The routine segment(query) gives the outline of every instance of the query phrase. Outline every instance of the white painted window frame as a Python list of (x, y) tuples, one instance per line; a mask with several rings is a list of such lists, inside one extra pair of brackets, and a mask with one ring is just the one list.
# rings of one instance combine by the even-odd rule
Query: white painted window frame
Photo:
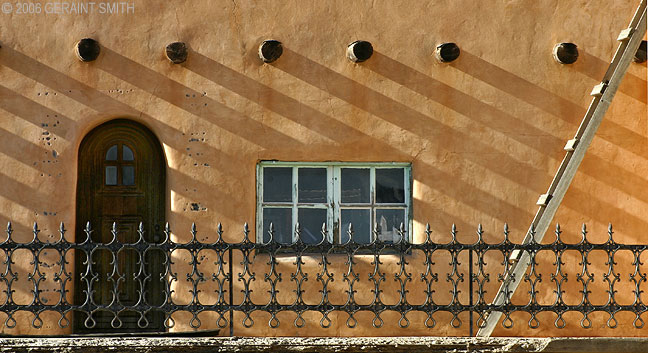
[[(295, 229), (298, 217), (298, 208), (327, 208), (327, 237), (329, 242), (339, 243), (341, 234), (347, 230), (341, 229), (341, 209), (370, 209), (370, 223), (372, 231), (377, 209), (405, 209), (405, 227), (407, 239), (412, 242), (410, 231), (412, 227), (412, 192), (411, 163), (395, 162), (295, 162), (273, 161), (260, 161), (257, 165), (257, 184), (256, 241), (260, 244), (263, 240), (263, 208), (269, 206), (280, 208), (292, 208), (292, 223), (291, 227), (292, 241), (296, 241)], [(347, 204), (341, 203), (341, 168), (357, 168), (370, 170), (370, 203), (354, 204)], [(327, 168), (327, 203), (298, 203), (298, 168)], [(265, 167), (292, 167), (292, 202), (263, 202), (263, 171)], [(375, 169), (389, 169), (391, 168), (402, 168), (404, 172), (404, 192), (405, 200), (404, 204), (376, 203), (375, 186)], [(338, 239), (333, 239), (336, 232)]]

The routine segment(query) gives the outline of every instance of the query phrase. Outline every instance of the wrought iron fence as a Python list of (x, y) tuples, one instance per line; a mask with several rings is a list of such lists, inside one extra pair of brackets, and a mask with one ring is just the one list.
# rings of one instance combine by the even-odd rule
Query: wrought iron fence
[[(6, 239), (0, 243), (0, 315), (5, 314), (4, 325), (8, 328), (16, 327), (18, 312), (32, 313), (31, 327), (42, 328), (44, 312), (56, 313), (59, 327), (69, 326), (73, 322), (81, 328), (161, 330), (175, 326), (175, 312), (190, 313), (189, 325), (194, 328), (202, 326), (201, 315), (212, 313), (210, 325), (231, 329), (236, 324), (251, 328), (263, 312), (270, 327), (279, 327), (281, 318), (290, 317), (294, 326), (303, 327), (316, 318), (315, 324), (325, 328), (333, 325), (333, 312), (346, 313), (346, 327), (356, 327), (360, 313), (369, 312), (372, 327), (382, 327), (387, 312), (395, 313), (397, 327), (410, 327), (412, 316), (417, 316), (416, 323), (432, 329), (437, 323), (435, 316), (445, 312), (450, 325), (457, 329), (468, 316), (470, 328), (479, 327), (490, 312), (497, 311), (504, 313), (503, 327), (513, 327), (515, 313), (525, 313), (529, 328), (540, 327), (542, 312), (553, 313), (553, 323), (558, 329), (566, 326), (565, 316), (571, 312), (579, 313), (580, 327), (591, 328), (593, 313), (604, 312), (607, 327), (616, 327), (618, 313), (627, 312), (635, 316), (632, 325), (638, 329), (644, 326), (642, 315), (648, 308), (641, 298), (647, 277), (642, 259), (648, 245), (617, 244), (610, 225), (606, 243), (591, 243), (584, 225), (580, 241), (568, 244), (562, 240), (560, 226), (556, 228), (554, 241), (544, 243), (517, 244), (511, 241), (506, 226), (500, 242), (487, 243), (480, 224), (475, 242), (463, 243), (458, 240), (456, 227), (452, 227), (448, 242), (436, 242), (428, 225), (421, 243), (410, 242), (403, 226), (397, 229), (398, 239), (392, 242), (355, 243), (352, 225), (348, 230), (350, 240), (344, 244), (332, 244), (325, 238), (318, 244), (303, 243), (298, 226), (294, 244), (283, 244), (275, 241), (272, 226), (268, 243), (259, 243), (252, 236), (246, 223), (242, 233), (242, 241), (228, 242), (219, 223), (212, 242), (201, 241), (194, 224), (187, 242), (175, 241), (167, 224), (159, 241), (149, 240), (141, 223), (135, 232), (136, 238), (127, 242), (120, 240), (119, 226), (113, 223), (110, 242), (96, 242), (89, 222), (82, 233), (83, 241), (69, 242), (62, 223), (55, 241), (45, 242), (40, 239), (38, 226), (34, 224), (31, 242), (16, 242), (9, 223)], [(530, 253), (531, 264), (523, 279), (526, 288), (509, 294), (502, 305), (493, 305), (491, 297), (510, 274), (514, 254), (521, 251)], [(16, 261), (29, 264), (29, 268), (16, 268)], [(574, 272), (575, 280), (568, 285), (569, 271)], [(594, 284), (597, 273), (602, 280)], [(242, 319), (234, 323), (235, 314)], [(328, 234), (324, 225), (322, 234)]]

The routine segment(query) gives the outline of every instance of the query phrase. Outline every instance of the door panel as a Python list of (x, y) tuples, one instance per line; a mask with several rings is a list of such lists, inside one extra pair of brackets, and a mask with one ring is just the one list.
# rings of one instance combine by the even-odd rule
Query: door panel
[[(160, 224), (164, 223), (165, 165), (162, 150), (158, 140), (147, 128), (135, 122), (119, 119), (103, 124), (91, 131), (83, 140), (79, 152), (79, 160), (77, 190), (77, 241), (85, 240), (84, 227), (89, 220), (93, 229), (91, 237), (94, 242), (108, 244), (114, 237), (121, 243), (136, 243), (139, 238), (138, 228), (141, 221), (144, 228), (143, 238), (148, 242), (158, 242), (165, 238), (160, 233)], [(92, 272), (98, 276), (92, 284), (92, 300), (99, 305), (122, 305), (126, 307), (136, 305), (140, 299), (140, 293), (145, 293), (142, 299), (153, 305), (161, 305), (164, 301), (160, 294), (164, 292), (164, 254), (158, 251), (147, 251), (139, 253), (133, 249), (122, 248), (115, 255), (102, 248), (92, 252)], [(128, 308), (118, 315), (122, 324), (121, 328), (113, 328), (111, 324), (115, 315), (106, 311), (95, 312), (92, 317), (96, 323), (96, 328), (87, 329), (83, 323), (87, 316), (81, 312), (75, 314), (75, 332), (108, 332), (163, 331), (164, 314), (157, 310), (146, 315), (150, 324), (143, 329), (138, 326), (139, 314)], [(85, 255), (80, 253), (75, 256), (76, 269), (75, 303), (85, 303), (87, 287), (80, 274), (86, 271)]]

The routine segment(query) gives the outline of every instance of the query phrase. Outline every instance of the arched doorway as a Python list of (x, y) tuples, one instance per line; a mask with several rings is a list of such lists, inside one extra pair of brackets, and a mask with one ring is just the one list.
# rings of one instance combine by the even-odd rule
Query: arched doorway
[[(113, 224), (117, 225), (116, 239), (122, 243), (134, 243), (139, 239), (138, 228), (141, 221), (144, 231), (144, 239), (148, 242), (160, 242), (164, 239), (163, 228), (165, 217), (165, 161), (160, 143), (150, 130), (138, 123), (124, 119), (116, 119), (98, 126), (86, 135), (79, 148), (76, 214), (76, 242), (83, 241), (86, 237), (84, 229), (88, 221), (92, 225), (91, 239), (98, 243), (109, 243), (113, 238)], [(75, 303), (82, 304), (92, 299), (96, 305), (103, 305), (117, 308), (126, 307), (116, 318), (110, 310), (100, 310), (93, 313), (90, 320), (96, 323), (94, 328), (87, 328), (85, 323), (88, 318), (83, 312), (75, 313), (74, 332), (94, 332), (163, 331), (164, 313), (154, 311), (147, 313), (145, 322), (136, 311), (128, 308), (142, 303), (141, 299), (152, 305), (161, 305), (164, 301), (164, 285), (163, 280), (165, 255), (159, 251), (151, 250), (139, 252), (134, 249), (123, 248), (114, 255), (107, 249), (96, 250), (91, 253), (92, 265), (92, 276), (87, 270), (87, 255), (80, 251), (75, 252)], [(88, 288), (93, 293), (91, 298), (87, 297)], [(141, 269), (140, 264), (143, 259), (145, 266)], [(116, 328), (112, 326), (120, 323), (122, 327)], [(147, 321), (146, 327), (140, 326)]]

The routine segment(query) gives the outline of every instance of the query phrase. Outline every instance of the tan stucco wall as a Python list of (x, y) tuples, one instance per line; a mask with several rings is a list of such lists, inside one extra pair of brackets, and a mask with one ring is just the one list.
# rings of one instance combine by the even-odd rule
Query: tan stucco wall
[[(627, 26), (638, 1), (436, 1), (432, 2), (306, 1), (203, 1), (179, 2), (135, 1), (135, 14), (48, 15), (0, 14), (0, 224), (12, 220), (16, 239), (30, 240), (32, 222), (37, 221), (44, 237), (55, 236), (61, 220), (74, 230), (77, 152), (83, 136), (94, 127), (113, 118), (130, 118), (148, 126), (163, 144), (167, 166), (167, 217), (178, 239), (188, 239), (192, 221), (203, 232), (213, 234), (218, 221), (223, 223), (228, 239), (236, 240), (244, 222), (255, 223), (256, 162), (267, 159), (290, 161), (395, 161), (412, 163), (413, 183), (414, 238), (421, 240), (423, 226), (429, 221), (436, 241), (447, 241), (451, 223), (458, 224), (460, 241), (474, 240), (476, 223), (483, 223), (488, 241), (499, 240), (504, 221), (509, 223), (513, 239), (520, 240), (535, 212), (537, 196), (545, 191), (563, 155), (563, 142), (572, 137), (590, 101), (589, 92), (603, 74), (616, 48), (617, 33)], [(614, 223), (618, 241), (643, 242), (648, 204), (646, 102), (646, 65), (633, 63), (557, 215), (570, 241), (579, 240), (580, 223), (588, 223), (592, 241), (605, 241), (608, 221)], [(343, 327), (345, 314), (328, 330), (319, 329), (317, 315), (306, 329), (293, 329), (291, 316), (286, 316), (279, 331), (267, 328), (267, 316), (261, 315), (253, 330), (236, 329), (236, 335), (466, 335), (467, 327), (456, 330), (447, 326), (447, 316), (439, 315), (437, 329), (425, 330), (419, 317), (409, 329), (398, 329), (393, 321), (381, 329), (370, 328), (370, 315), (354, 331)], [(529, 330), (523, 315), (512, 330), (498, 329), (497, 335), (642, 335), (625, 316), (620, 330), (603, 329), (604, 319), (592, 330), (579, 330), (577, 314), (566, 330), (555, 330), (548, 315), (539, 330)], [(84, 36), (99, 40), (103, 50), (97, 61), (82, 64), (74, 55), (73, 45)], [(369, 61), (357, 65), (344, 58), (345, 45), (358, 39), (371, 41), (376, 52)], [(284, 54), (275, 64), (263, 64), (257, 57), (258, 43), (270, 37), (284, 42)], [(551, 50), (557, 42), (573, 42), (579, 46), (580, 58), (574, 65), (560, 65), (552, 59)], [(455, 41), (463, 52), (452, 64), (439, 64), (432, 55), (436, 43)], [(191, 49), (186, 64), (174, 65), (164, 58), (164, 46), (173, 41), (185, 41)], [(20, 278), (16, 298), (29, 298), (26, 270), (31, 269), (26, 256), (15, 258)], [(56, 327), (33, 331), (24, 317), (17, 329), (2, 328), (5, 333), (57, 332)], [(569, 256), (572, 272), (579, 270), (578, 259)], [(179, 281), (176, 290), (182, 298), (186, 283)], [(546, 274), (547, 298), (554, 296)], [(621, 286), (630, 286), (625, 269)], [(199, 203), (201, 211), (191, 211), (190, 203)], [(290, 293), (291, 282), (286, 278), (284, 293)], [(578, 285), (573, 274), (569, 285)]]

